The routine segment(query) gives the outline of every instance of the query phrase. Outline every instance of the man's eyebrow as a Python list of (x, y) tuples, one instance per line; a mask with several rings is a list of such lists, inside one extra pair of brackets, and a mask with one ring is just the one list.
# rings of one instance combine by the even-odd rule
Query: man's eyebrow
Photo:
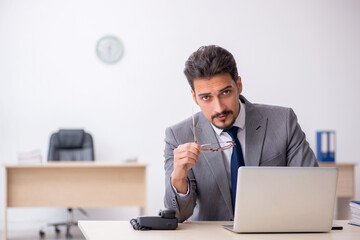
[(219, 90), (218, 92), (224, 92), (222, 91), (226, 90), (230, 88), (233, 88), (233, 85), (229, 85)]
[(207, 92), (209, 93), (202, 93), (198, 94), (199, 97), (204, 96), (211, 94), (211, 92)]
[[(218, 92), (222, 92), (230, 88), (233, 88), (233, 85), (229, 85), (219, 90), (218, 91)], [(208, 93), (202, 93), (198, 94), (199, 97), (209, 95), (212, 93), (210, 92), (206, 92)]]

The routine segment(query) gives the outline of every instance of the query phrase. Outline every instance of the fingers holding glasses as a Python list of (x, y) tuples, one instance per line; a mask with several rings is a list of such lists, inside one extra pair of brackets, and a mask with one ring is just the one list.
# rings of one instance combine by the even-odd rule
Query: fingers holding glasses
[(200, 154), (200, 150), (201, 148), (199, 144), (197, 143), (191, 142), (193, 143), (187, 143), (180, 145), (175, 149), (174, 150), (174, 171), (178, 178), (183, 177), (181, 178), (186, 178), (187, 176), (187, 171), (189, 170), (195, 165), (199, 158)]
[(179, 193), (185, 194), (188, 189), (187, 177), (187, 173), (197, 162), (199, 158), (200, 154), (200, 145), (195, 142), (191, 142), (193, 143), (188, 143), (180, 145), (173, 151), (174, 155), (174, 168), (171, 177), (171, 181), (172, 185), (176, 188)]
[(197, 160), (199, 155), (200, 155), (201, 147), (198, 143), (195, 143), (191, 142), (193, 143), (188, 143), (180, 145), (174, 150), (174, 154), (176, 150), (176, 154), (181, 158), (184, 158), (188, 157)]

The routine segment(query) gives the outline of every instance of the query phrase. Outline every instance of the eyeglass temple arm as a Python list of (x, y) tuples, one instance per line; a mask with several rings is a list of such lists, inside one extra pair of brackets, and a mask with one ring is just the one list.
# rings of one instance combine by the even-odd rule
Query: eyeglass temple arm
[(194, 110), (192, 107), (192, 116), (193, 130), (194, 142), (197, 142), (195, 130), (194, 114)]

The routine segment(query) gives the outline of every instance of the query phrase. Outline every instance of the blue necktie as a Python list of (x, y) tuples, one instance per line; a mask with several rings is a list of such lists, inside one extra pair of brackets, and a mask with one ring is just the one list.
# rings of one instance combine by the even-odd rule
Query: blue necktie
[(239, 127), (233, 126), (229, 129), (224, 131), (226, 132), (231, 136), (236, 145), (233, 148), (233, 150), (231, 158), (231, 175), (232, 195), (232, 200), (233, 210), (235, 210), (236, 188), (237, 190), (237, 180), (238, 168), (245, 165), (240, 142), (239, 141), (237, 136), (238, 128)]

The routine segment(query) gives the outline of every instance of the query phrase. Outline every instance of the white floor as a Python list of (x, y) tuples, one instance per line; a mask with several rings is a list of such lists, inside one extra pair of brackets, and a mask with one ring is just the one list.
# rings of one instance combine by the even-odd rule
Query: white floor
[[(40, 238), (39, 233), (39, 229), (30, 230), (14, 231), (9, 231), (8, 234), (8, 240), (38, 240), (36, 239), (43, 240), (68, 240), (65, 236), (65, 230), (66, 229), (62, 228), (60, 234), (58, 235), (57, 236), (53, 228), (50, 228), (46, 230), (44, 238)], [(73, 237), (72, 236), (71, 240), (85, 240), (85, 238), (81, 232), (78, 227), (72, 227), (70, 231)], [(2, 231), (0, 234), (0, 238), (1, 240), (5, 240), (4, 234)]]

